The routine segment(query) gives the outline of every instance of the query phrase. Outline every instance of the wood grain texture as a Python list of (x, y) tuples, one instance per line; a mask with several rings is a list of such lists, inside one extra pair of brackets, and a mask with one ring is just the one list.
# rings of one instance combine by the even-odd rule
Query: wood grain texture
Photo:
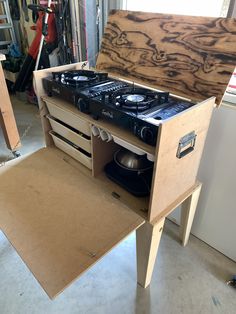
[(8, 163), (0, 169), (0, 227), (13, 246), (50, 297), (53, 298), (124, 238), (143, 223), (145, 220), (130, 210), (118, 200), (113, 197), (90, 177), (70, 164), (67, 155), (57, 149), (46, 147), (30, 155), (19, 158)]
[(112, 74), (163, 90), (198, 101), (214, 96), (216, 97), (216, 103), (220, 104), (231, 75), (236, 65), (236, 19), (200, 17), (125, 11), (112, 11), (105, 31), (96, 67), (99, 70), (107, 71)]

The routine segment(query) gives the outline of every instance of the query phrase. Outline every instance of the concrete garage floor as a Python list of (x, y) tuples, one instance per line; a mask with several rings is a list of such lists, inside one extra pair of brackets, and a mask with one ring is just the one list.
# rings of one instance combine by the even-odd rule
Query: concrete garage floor
[[(217, 313), (232, 314), (236, 313), (236, 290), (226, 285), (225, 281), (236, 273), (236, 264), (195, 237), (191, 236), (188, 246), (184, 248), (178, 243), (178, 227), (167, 220), (160, 246), (151, 284), (146, 290), (136, 284), (136, 266), (135, 237), (134, 233), (113, 250), (54, 300), (50, 300), (2, 233), (0, 233), (0, 314), (70, 314), (78, 313), (82, 314), (89, 313), (93, 314), (154, 313), (173, 313), (200, 314)], [(23, 147), (19, 150), (24, 154), (43, 146), (43, 140), (37, 107), (22, 102), (12, 98), (18, 126), (21, 134), (31, 122), (33, 126), (22, 141)], [(0, 160), (4, 160), (8, 156), (9, 152), (5, 147), (2, 135), (0, 132)]]
[[(22, 145), (19, 149), (21, 154), (25, 154), (29, 153), (38, 149), (44, 145), (43, 134), (37, 106), (22, 101), (13, 96), (11, 98), (14, 111), (17, 122), (17, 127), (21, 137), (29, 126), (29, 128), (27, 133), (22, 140)], [(12, 153), (7, 149), (3, 136), (2, 131), (0, 126), (0, 162), (4, 161), (9, 158), (12, 159), (13, 157)]]

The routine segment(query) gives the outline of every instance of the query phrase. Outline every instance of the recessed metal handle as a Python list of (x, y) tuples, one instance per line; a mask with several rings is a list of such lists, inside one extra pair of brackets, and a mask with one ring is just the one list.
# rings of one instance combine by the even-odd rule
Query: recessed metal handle
[(179, 141), (178, 148), (177, 150), (176, 157), (180, 159), (181, 158), (192, 152), (194, 149), (196, 141), (196, 136), (195, 131), (193, 131), (183, 136)]

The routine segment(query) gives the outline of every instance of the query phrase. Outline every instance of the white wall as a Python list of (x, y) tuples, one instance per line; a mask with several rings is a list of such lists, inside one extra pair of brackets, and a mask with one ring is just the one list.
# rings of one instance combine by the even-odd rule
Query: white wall
[(126, 0), (124, 6), (125, 9), (137, 11), (156, 12), (161, 13), (178, 14), (200, 16), (207, 16), (216, 17), (221, 16), (222, 6), (224, 0), (197, 0), (199, 1), (193, 0), (177, 0), (179, 1), (174, 0), (156, 1), (150, 0), (142, 1), (130, 0)]
[[(197, 210), (192, 229), (192, 233), (227, 256), (236, 261), (236, 106), (233, 108), (223, 106), (219, 109), (215, 109), (208, 134), (205, 147), (198, 174), (198, 179), (203, 182), (203, 186), (198, 205)], [(179, 222), (179, 208), (169, 216)]]

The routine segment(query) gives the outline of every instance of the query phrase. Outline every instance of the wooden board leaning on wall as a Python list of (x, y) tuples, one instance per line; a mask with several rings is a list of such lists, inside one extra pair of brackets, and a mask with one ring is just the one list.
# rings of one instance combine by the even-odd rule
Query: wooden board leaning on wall
[(206, 99), (212, 96), (216, 96), (216, 103), (219, 105), (236, 64), (236, 19), (200, 17), (125, 11), (114, 11), (110, 13), (97, 62), (97, 69), (150, 86), (198, 101)]

